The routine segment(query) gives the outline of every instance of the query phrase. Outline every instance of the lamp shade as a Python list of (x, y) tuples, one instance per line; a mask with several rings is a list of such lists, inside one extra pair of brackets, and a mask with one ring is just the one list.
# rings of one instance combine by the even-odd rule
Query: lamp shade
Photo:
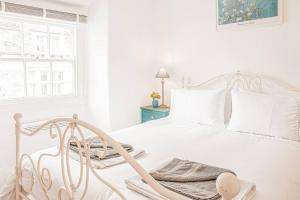
[(166, 70), (167, 69), (161, 68), (157, 74), (156, 73), (156, 78), (169, 78), (170, 77)]

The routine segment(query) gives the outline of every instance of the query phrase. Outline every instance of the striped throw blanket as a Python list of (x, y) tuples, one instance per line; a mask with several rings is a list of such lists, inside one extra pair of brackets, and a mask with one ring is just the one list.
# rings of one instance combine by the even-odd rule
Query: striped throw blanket
[[(100, 138), (96, 137), (92, 137), (80, 142), (80, 148), (75, 141), (71, 141), (70, 145), (70, 149), (77, 153), (78, 154), (81, 152), (83, 156), (86, 156), (85, 148), (85, 144), (89, 144), (90, 146), (90, 152), (89, 152), (91, 160), (103, 160), (120, 157), (120, 154), (119, 154), (114, 150), (112, 146), (108, 145), (105, 145)], [(128, 144), (119, 144), (129, 153), (133, 151), (134, 150), (132, 146)]]

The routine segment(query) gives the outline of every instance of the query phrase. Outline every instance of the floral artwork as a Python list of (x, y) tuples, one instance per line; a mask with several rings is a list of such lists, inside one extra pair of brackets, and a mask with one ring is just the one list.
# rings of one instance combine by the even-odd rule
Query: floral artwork
[(278, 17), (279, 15), (279, 0), (217, 0), (218, 12), (218, 26), (233, 24), (240, 24), (263, 19)]

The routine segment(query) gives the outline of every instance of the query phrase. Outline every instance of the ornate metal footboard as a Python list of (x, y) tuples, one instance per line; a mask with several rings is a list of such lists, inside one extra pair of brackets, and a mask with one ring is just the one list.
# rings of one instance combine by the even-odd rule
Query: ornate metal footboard
[[(168, 199), (175, 200), (188, 200), (188, 198), (173, 192), (163, 187), (154, 180), (141, 165), (137, 163), (133, 157), (116, 141), (99, 129), (90, 124), (79, 120), (75, 113), (72, 118), (58, 118), (47, 121), (33, 131), (29, 132), (23, 131), (21, 122), (22, 114), (15, 114), (16, 146), (16, 200), (24, 199), (29, 200), (35, 199), (32, 189), (35, 180), (40, 188), (40, 193), (47, 199), (56, 199), (61, 200), (66, 199), (70, 200), (85, 199), (89, 185), (90, 176), (93, 176), (117, 194), (122, 200), (126, 199), (124, 195), (110, 183), (102, 178), (99, 174), (100, 170), (95, 169), (90, 158), (90, 144), (85, 142), (83, 145), (79, 142), (85, 141), (87, 131), (98, 137), (103, 142), (104, 146), (109, 145), (124, 158), (137, 173), (157, 192)], [(28, 154), (21, 152), (21, 136), (33, 136), (46, 129), (49, 130), (49, 136), (51, 140), (57, 140), (57, 152), (53, 153), (44, 153), (35, 158)], [(60, 167), (60, 172), (63, 184), (56, 192), (55, 197), (49, 196), (49, 191), (53, 189), (53, 176), (50, 170), (47, 166), (43, 166), (43, 160), (49, 158), (58, 158)], [(79, 177), (75, 178), (71, 171), (70, 152), (70, 142), (76, 143), (79, 148)], [(227, 174), (221, 179), (217, 181), (217, 187), (225, 200), (229, 200), (234, 196), (231, 191), (221, 191), (233, 186), (224, 184), (224, 177), (226, 183)], [(32, 178), (28, 186), (24, 187), (22, 183), (24, 174), (23, 166), (30, 165), (30, 170), (32, 173)], [(67, 122), (67, 127), (60, 127), (58, 124), (62, 122)], [(230, 184), (232, 184), (232, 177), (228, 177), (231, 181)], [(104, 157), (106, 152), (102, 153)], [(234, 189), (240, 189), (238, 187)]]

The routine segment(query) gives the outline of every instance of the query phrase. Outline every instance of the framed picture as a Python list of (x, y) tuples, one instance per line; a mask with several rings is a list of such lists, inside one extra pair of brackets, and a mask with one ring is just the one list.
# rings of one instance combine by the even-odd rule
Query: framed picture
[(239, 28), (251, 26), (263, 26), (269, 24), (278, 24), (283, 23), (283, 0), (216, 0), (217, 14), (217, 30), (232, 28)]

